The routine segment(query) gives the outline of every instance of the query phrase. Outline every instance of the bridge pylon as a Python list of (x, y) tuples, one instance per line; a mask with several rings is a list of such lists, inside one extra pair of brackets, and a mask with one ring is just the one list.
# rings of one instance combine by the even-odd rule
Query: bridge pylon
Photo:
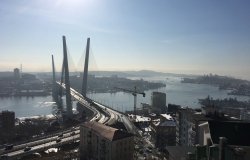
[(86, 97), (87, 88), (87, 84), (88, 70), (89, 55), (90, 45), (90, 38), (87, 38), (87, 43), (86, 50), (85, 61), (84, 70), (83, 77), (82, 88), (82, 92), (81, 94)]
[[(66, 115), (68, 118), (72, 118), (73, 115), (72, 110), (72, 103), (70, 91), (70, 87), (69, 72), (68, 63), (67, 52), (66, 37), (64, 36), (62, 37), (63, 41), (63, 63), (62, 76), (64, 75), (65, 84), (66, 92)], [(63, 79), (62, 77), (61, 81)]]
[(56, 84), (55, 71), (54, 58), (52, 54), (52, 75), (53, 73), (52, 80), (52, 95), (53, 99), (57, 101), (58, 97), (58, 94)]

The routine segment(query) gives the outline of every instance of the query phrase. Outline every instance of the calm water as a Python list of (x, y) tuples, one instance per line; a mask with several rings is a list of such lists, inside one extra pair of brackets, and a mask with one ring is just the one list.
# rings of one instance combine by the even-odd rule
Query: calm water
[(55, 109), (56, 105), (52, 100), (52, 98), (51, 96), (47, 96), (47, 97), (4, 97), (0, 98), (0, 110), (7, 110), (14, 111), (16, 117), (22, 117), (40, 115), (44, 115), (51, 114), (54, 107)]
[[(166, 83), (166, 87), (160, 88), (159, 89), (146, 91), (146, 97), (143, 97), (140, 95), (137, 96), (137, 107), (140, 107), (140, 103), (151, 103), (151, 91), (158, 91), (166, 93), (167, 99), (167, 103), (177, 104), (183, 106), (183, 107), (188, 106), (192, 108), (201, 107), (198, 103), (198, 99), (207, 97), (209, 95), (216, 99), (217, 98), (222, 98), (235, 97), (239, 100), (244, 101), (249, 100), (249, 97), (241, 96), (237, 96), (227, 95), (228, 91), (222, 90), (218, 90), (218, 87), (208, 85), (198, 84), (192, 84), (180, 83), (181, 77), (154, 77), (152, 78), (143, 78), (146, 80)], [(22, 117), (40, 115), (45, 115), (50, 114), (57, 109), (56, 105), (53, 101), (51, 95), (46, 97), (18, 97), (0, 98), (0, 110), (10, 110), (15, 112), (17, 117)], [(129, 110), (133, 110), (134, 97), (130, 94), (119, 92), (114, 94), (108, 93), (102, 93), (88, 94), (89, 97), (95, 100), (121, 111)], [(140, 79), (138, 78), (132, 78), (135, 79)]]
[[(198, 102), (198, 99), (206, 98), (209, 95), (215, 99), (219, 98), (219, 99), (223, 98), (235, 97), (239, 100), (244, 101), (248, 101), (250, 97), (244, 96), (239, 96), (227, 95), (228, 91), (223, 90), (219, 90), (218, 87), (209, 85), (199, 84), (195, 84), (181, 83), (181, 77), (154, 77), (152, 78), (144, 78), (144, 80), (159, 82), (165, 83), (166, 87), (161, 88), (153, 90), (146, 91), (146, 97), (142, 97), (142, 95), (137, 95), (137, 107), (141, 107), (141, 103), (147, 103), (151, 104), (151, 94), (153, 91), (157, 91), (166, 93), (167, 103), (177, 104), (185, 107), (187, 106), (191, 108), (196, 108), (201, 106)], [(103, 93), (89, 94), (89, 97), (95, 100), (108, 105), (120, 111), (133, 110), (134, 102), (134, 98), (131, 94), (120, 92), (113, 94), (107, 93)], [(139, 78), (132, 78), (135, 79), (141, 79)]]

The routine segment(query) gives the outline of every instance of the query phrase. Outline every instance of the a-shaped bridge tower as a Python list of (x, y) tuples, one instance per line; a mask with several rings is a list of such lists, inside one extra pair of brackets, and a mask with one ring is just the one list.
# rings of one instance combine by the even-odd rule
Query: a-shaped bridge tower
[[(72, 103), (70, 89), (70, 81), (69, 74), (68, 59), (67, 50), (66, 37), (64, 36), (62, 37), (63, 41), (63, 60), (61, 76), (61, 85), (65, 84), (66, 96), (66, 115), (68, 118), (72, 118), (73, 115), (72, 110)], [(85, 97), (86, 97), (87, 87), (88, 66), (90, 45), (90, 38), (88, 38), (87, 41), (86, 53), (85, 60), (84, 71), (83, 75), (82, 90), (81, 94)], [(54, 58), (52, 54), (52, 63), (53, 77), (52, 96), (56, 99), (57, 99), (59, 95), (61, 98), (62, 94), (62, 87), (61, 87), (58, 89), (57, 90), (56, 83), (55, 73)]]

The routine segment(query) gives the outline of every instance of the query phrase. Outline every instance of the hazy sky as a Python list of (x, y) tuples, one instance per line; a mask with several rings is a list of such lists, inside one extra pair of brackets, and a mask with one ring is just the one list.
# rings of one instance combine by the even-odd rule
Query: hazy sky
[(51, 71), (51, 54), (53, 53), (55, 57), (57, 71), (60, 70), (62, 59), (62, 35), (66, 36), (69, 53), (76, 66), (82, 58), (86, 45), (87, 36), (91, 38), (91, 65), (94, 69), (101, 70), (134, 70), (149, 69), (157, 71), (194, 74), (213, 73), (242, 77), (246, 78), (250, 76), (250, 0), (149, 0), (0, 0), (0, 71), (10, 71), (15, 67), (19, 67), (22, 62), (24, 71)]

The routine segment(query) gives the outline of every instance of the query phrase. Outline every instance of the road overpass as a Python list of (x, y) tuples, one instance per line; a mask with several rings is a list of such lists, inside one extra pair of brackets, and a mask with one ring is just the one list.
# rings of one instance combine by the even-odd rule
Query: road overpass
[[(61, 78), (61, 82), (56, 82), (55, 76), (55, 72), (54, 59), (52, 55), (52, 59), (53, 79), (52, 96), (57, 99), (59, 94), (61, 97), (61, 92), (59, 92), (58, 88), (66, 90), (66, 100), (67, 116), (72, 119), (72, 106), (71, 97), (77, 101), (84, 107), (88, 109), (94, 113), (89, 119), (89, 121), (96, 121), (103, 124), (110, 125), (114, 124), (118, 121), (122, 122), (126, 128), (129, 133), (138, 134), (136, 127), (129, 120), (125, 115), (109, 107), (92, 100), (86, 97), (88, 68), (88, 63), (90, 39), (88, 37), (87, 44), (84, 72), (82, 93), (77, 92), (77, 91), (70, 87), (69, 74), (66, 39), (63, 35), (63, 64)], [(79, 140), (79, 127), (74, 128), (53, 134), (34, 139), (32, 139), (28, 142), (16, 145), (10, 150), (0, 149), (0, 154), (3, 158), (5, 156), (9, 159), (15, 159), (16, 157), (20, 157), (49, 149), (49, 148), (58, 147), (65, 144), (70, 143), (76, 140)], [(62, 133), (63, 135), (58, 142), (57, 140)], [(27, 147), (32, 147), (28, 150), (23, 150)], [(63, 82), (64, 79), (65, 85)]]
[[(34, 140), (30, 140), (30, 142), (22, 143), (24, 144), (19, 144), (14, 146), (13, 149), (9, 150), (0, 149), (0, 155), (3, 157), (9, 157), (6, 159), (15, 159), (18, 157), (22, 157), (33, 153), (40, 152), (46, 150), (50, 148), (59, 147), (65, 144), (71, 143), (75, 141), (80, 139), (80, 131), (79, 126), (77, 127), (73, 127), (67, 130), (61, 132), (55, 133), (57, 134), (46, 135), (46, 137), (42, 137), (39, 139)], [(123, 114), (117, 111), (116, 111), (109, 107), (92, 100), (88, 98), (82, 96), (82, 95), (72, 88), (70, 90), (71, 97), (83, 105), (82, 106), (87, 108), (93, 111), (93, 115), (90, 120), (91, 121), (96, 121), (103, 124), (107, 125), (111, 125), (117, 122), (118, 121), (122, 122), (126, 128), (130, 133), (137, 134), (137, 131), (135, 127), (132, 122), (130, 122), (128, 118)], [(63, 137), (59, 138), (62, 140), (58, 143), (57, 140), (62, 133)], [(27, 147), (31, 147), (30, 151), (25, 151), (23, 150)], [(58, 81), (57, 84), (59, 85), (63, 88), (65, 88), (64, 84), (61, 85)]]

